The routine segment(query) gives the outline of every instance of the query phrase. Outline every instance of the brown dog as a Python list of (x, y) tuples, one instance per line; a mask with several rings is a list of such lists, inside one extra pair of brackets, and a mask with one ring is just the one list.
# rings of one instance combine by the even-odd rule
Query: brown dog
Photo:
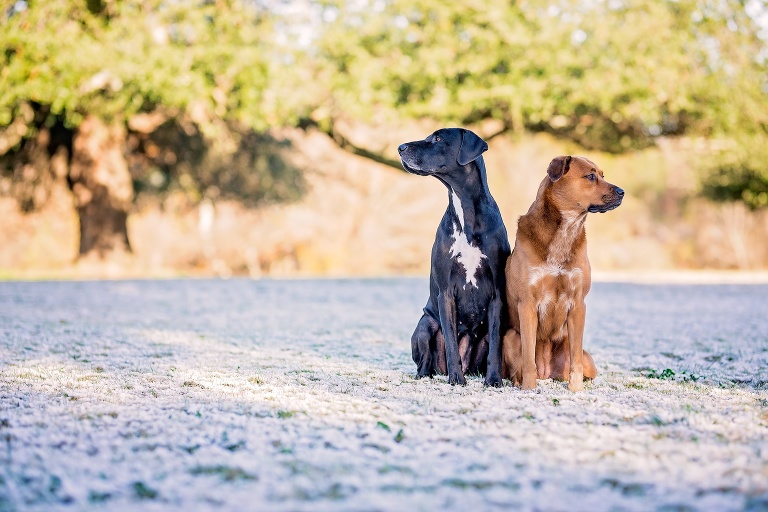
[(582, 349), (586, 308), (584, 300), (591, 287), (591, 270), (587, 255), (584, 223), (588, 212), (605, 212), (620, 206), (624, 193), (622, 189), (605, 181), (602, 171), (591, 161), (582, 157), (560, 156), (551, 161), (547, 171), (548, 176), (542, 181), (535, 200), (528, 212), (519, 219), (514, 249), (507, 261), (506, 272), (510, 327), (503, 340), (502, 375), (525, 389), (535, 389), (537, 378), (569, 379), (569, 390), (583, 391), (583, 379), (596, 377), (596, 368), (590, 355)]

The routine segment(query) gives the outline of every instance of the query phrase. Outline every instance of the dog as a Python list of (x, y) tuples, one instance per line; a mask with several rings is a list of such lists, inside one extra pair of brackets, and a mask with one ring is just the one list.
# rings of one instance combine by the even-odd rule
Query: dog
[(551, 161), (534, 201), (527, 213), (519, 219), (514, 249), (506, 264), (507, 298), (510, 329), (505, 334), (503, 340), (503, 375), (524, 389), (534, 389), (538, 379), (568, 380), (570, 391), (582, 391), (584, 378), (593, 379), (597, 373), (592, 357), (582, 348), (586, 309), (584, 300), (591, 288), (591, 271), (587, 253), (585, 223), (588, 212), (603, 213), (618, 207), (623, 200), (624, 190), (604, 180), (604, 174), (595, 163), (584, 157), (559, 156)]
[(411, 339), (412, 357), (417, 366), (417, 378), (447, 373), (449, 384), (466, 385), (465, 374), (481, 373), (485, 376), (484, 385), (501, 387), (501, 335), (506, 329), (505, 285), (504, 264), (510, 253), (509, 240), (500, 211), (488, 187), (484, 161), (481, 155), (488, 149), (487, 143), (472, 131), (456, 128), (439, 129), (424, 140), (405, 143), (398, 147), (403, 168), (410, 173), (422, 176), (434, 176), (448, 188), (448, 206), (438, 227), (431, 255), (430, 296)]

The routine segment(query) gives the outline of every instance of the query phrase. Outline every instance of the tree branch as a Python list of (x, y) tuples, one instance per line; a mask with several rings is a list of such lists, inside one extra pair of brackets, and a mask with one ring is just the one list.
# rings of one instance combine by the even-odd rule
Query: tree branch
[[(395, 169), (405, 172), (400, 161), (391, 159), (383, 155), (358, 146), (334, 129), (333, 123), (330, 123), (327, 129), (321, 128), (318, 124), (313, 122), (312, 125), (327, 135), (342, 149), (356, 155), (366, 158)], [(486, 136), (481, 137), (488, 142), (497, 137), (506, 133), (510, 130), (510, 125), (506, 123), (497, 131)]]
[(381, 154), (370, 151), (364, 148), (359, 147), (334, 129), (333, 124), (330, 124), (328, 129), (320, 129), (326, 134), (341, 148), (353, 154), (367, 158), (376, 162), (396, 169), (405, 173), (400, 161), (391, 159)]
[(498, 131), (491, 134), (487, 136), (480, 136), (487, 142), (488, 142), (495, 138), (508, 132), (511, 128), (508, 124), (505, 123)]

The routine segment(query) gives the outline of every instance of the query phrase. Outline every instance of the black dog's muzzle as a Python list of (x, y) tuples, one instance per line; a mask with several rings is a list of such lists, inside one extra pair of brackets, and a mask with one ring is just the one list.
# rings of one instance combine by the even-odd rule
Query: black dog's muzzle
[(419, 168), (423, 165), (420, 157), (413, 155), (414, 151), (408, 151), (412, 149), (409, 143), (403, 143), (398, 148), (398, 153), (400, 154), (402, 166), (407, 172), (421, 176), (428, 176), (430, 173)]

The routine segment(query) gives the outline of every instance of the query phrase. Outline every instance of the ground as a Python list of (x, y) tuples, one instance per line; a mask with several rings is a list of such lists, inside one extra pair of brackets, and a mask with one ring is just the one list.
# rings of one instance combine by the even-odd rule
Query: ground
[(205, 280), (0, 283), (0, 511), (20, 510), (469, 510), (768, 510), (768, 285), (646, 285), (596, 282), (588, 299), (586, 347), (592, 351), (601, 374), (581, 394), (571, 394), (562, 383), (541, 380), (535, 391), (484, 388), (480, 377), (469, 378), (467, 387), (450, 387), (444, 378), (416, 380), (408, 341), (428, 295), (426, 279), (379, 280)]

